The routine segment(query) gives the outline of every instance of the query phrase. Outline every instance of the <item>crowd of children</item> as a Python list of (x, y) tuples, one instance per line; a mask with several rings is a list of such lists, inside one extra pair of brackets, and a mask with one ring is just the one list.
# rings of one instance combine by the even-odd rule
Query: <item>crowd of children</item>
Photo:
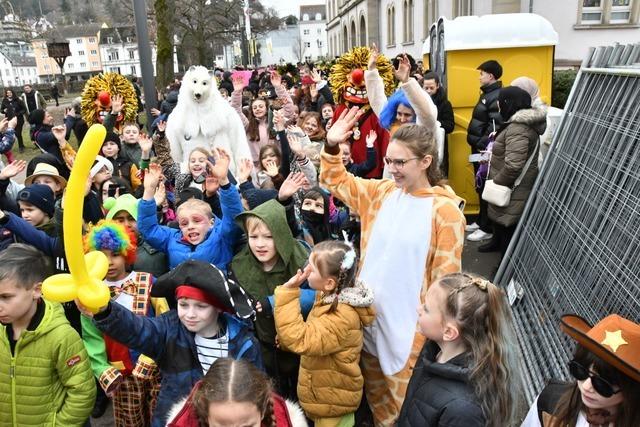
[[(376, 64), (376, 50), (363, 77), (382, 125), (364, 135), (364, 161), (356, 162), (350, 155), (361, 118), (370, 116), (368, 109), (342, 105), (337, 115), (329, 85), (317, 70), (302, 69), (299, 86), (294, 85), (294, 76), (255, 72), (247, 86), (241, 76), (224, 75), (221, 84), (245, 127), (253, 159), (238, 163), (235, 175), (229, 171), (230, 155), (226, 150), (198, 148), (189, 153), (186, 171), (173, 161), (165, 131), (171, 108), (156, 121), (151, 135), (144, 134), (135, 123), (123, 123), (119, 134), (109, 128), (87, 183), (84, 201), (84, 251), (104, 252), (109, 262), (104, 282), (112, 295), (107, 305), (91, 312), (78, 301), (61, 305), (42, 298), (41, 283), (55, 271), (67, 272), (63, 225), (65, 185), (76, 154), (46, 110), (35, 110), (39, 141), (51, 145), (53, 157), (38, 156), (22, 186), (11, 179), (30, 167), (20, 159), (1, 167), (0, 182), (0, 426), (89, 426), (91, 415), (98, 418), (110, 398), (115, 426), (279, 426), (347, 427), (366, 424), (365, 405), (375, 426), (589, 426), (628, 427), (640, 425), (640, 324), (613, 315), (592, 326), (576, 315), (562, 317), (561, 328), (579, 344), (569, 367), (574, 383), (551, 382), (527, 412), (513, 321), (503, 291), (487, 279), (461, 272), (465, 228), (464, 203), (443, 179), (437, 105), (412, 76), (422, 71), (407, 54), (397, 57), (394, 69), (400, 88), (387, 100)], [(16, 120), (0, 121), (3, 145), (13, 137)], [(117, 116), (123, 107), (121, 99), (114, 97), (109, 116)]]

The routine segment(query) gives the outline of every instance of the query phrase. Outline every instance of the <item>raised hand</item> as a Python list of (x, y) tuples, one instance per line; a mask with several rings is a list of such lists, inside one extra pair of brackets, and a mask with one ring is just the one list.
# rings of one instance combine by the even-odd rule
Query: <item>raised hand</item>
[(157, 127), (158, 132), (160, 132), (162, 133), (166, 131), (167, 122), (162, 120), (158, 122)]
[(285, 127), (286, 120), (284, 116), (284, 111), (282, 109), (276, 110), (275, 110), (273, 114), (273, 119), (274, 129), (278, 132), (282, 131), (286, 128)]
[(373, 43), (370, 49), (371, 51), (368, 63), (368, 70), (372, 71), (373, 70), (377, 69), (377, 62), (379, 55), (379, 51), (375, 43)]
[(152, 116), (157, 117), (161, 114), (160, 110), (156, 109), (157, 108), (152, 108), (150, 111), (152, 115)]
[(373, 148), (376, 140), (377, 139), (377, 135), (376, 131), (372, 129), (367, 135), (366, 138), (366, 146), (369, 148)]
[(265, 173), (272, 178), (278, 175), (279, 171), (279, 169), (275, 161), (271, 160), (270, 160), (266, 162), (265, 169)]
[(140, 133), (138, 141), (142, 152), (146, 154), (150, 153), (153, 147), (153, 143), (152, 139), (147, 136), (146, 134), (142, 133)]
[(309, 263), (304, 269), (305, 270), (298, 269), (296, 274), (287, 281), (283, 286), (283, 287), (292, 289), (299, 288), (308, 278), (312, 271), (312, 267)]
[(75, 112), (74, 108), (65, 108), (65, 116), (67, 116), (75, 118)]
[(237, 173), (237, 177), (240, 184), (241, 183), (246, 182), (251, 174), (253, 168), (253, 164), (252, 160), (248, 159), (241, 159), (238, 165)]
[(15, 160), (15, 161), (5, 166), (0, 173), (0, 180), (4, 180), (9, 179), (14, 177), (24, 170), (27, 166), (27, 162), (23, 160)]
[(214, 166), (210, 161), (206, 161), (209, 168), (211, 174), (218, 178), (220, 185), (225, 185), (229, 182), (228, 179), (228, 171), (231, 159), (230, 155), (227, 151), (219, 147), (214, 149), (214, 155), (216, 162)]
[(162, 180), (162, 170), (161, 166), (155, 163), (151, 163), (149, 167), (145, 174), (144, 184), (145, 194), (152, 197), (143, 197), (147, 200), (151, 199), (155, 194), (159, 184)]
[(313, 101), (315, 101), (317, 100), (319, 91), (318, 90), (315, 84), (309, 86), (310, 95)]
[(119, 94), (115, 94), (111, 99), (111, 112), (114, 114), (119, 114), (122, 110), (124, 106), (123, 97), (123, 96)]
[[(166, 188), (164, 184), (164, 182), (160, 182), (157, 187), (155, 193), (154, 197), (156, 205), (157, 206), (159, 207), (163, 205), (163, 204), (166, 200)], [(118, 195), (116, 195), (117, 199)]]
[(343, 111), (335, 122), (333, 123), (326, 136), (326, 144), (331, 147), (338, 145), (341, 142), (347, 141), (349, 137), (353, 134), (353, 128), (356, 124), (363, 113), (358, 107), (352, 107), (351, 109)]
[(288, 133), (287, 137), (291, 151), (297, 156), (303, 156), (304, 154), (302, 145), (300, 137), (295, 133)]
[(243, 77), (239, 75), (234, 75), (232, 78), (233, 90), (236, 91), (241, 91), (243, 90), (245, 86)]
[(310, 71), (310, 76), (316, 84), (323, 80), (321, 75), (319, 71), (315, 69)]
[(403, 83), (409, 82), (411, 67), (410, 62), (406, 54), (403, 54), (398, 64), (398, 68), (394, 69), (394, 74), (397, 80)]
[(282, 76), (275, 70), (271, 72), (271, 84), (275, 87), (281, 86), (282, 82)]
[(278, 200), (285, 201), (292, 197), (299, 189), (303, 186), (306, 179), (303, 172), (299, 172), (297, 173), (290, 173), (281, 185), (278, 194)]
[(59, 143), (66, 142), (65, 135), (66, 137), (66, 127), (63, 123), (63, 125), (54, 126), (51, 131)]

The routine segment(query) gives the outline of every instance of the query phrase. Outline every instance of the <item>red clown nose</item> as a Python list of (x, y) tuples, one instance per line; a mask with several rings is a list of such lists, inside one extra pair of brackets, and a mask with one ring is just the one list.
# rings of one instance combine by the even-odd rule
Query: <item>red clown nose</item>
[(351, 73), (351, 77), (353, 84), (359, 86), (363, 84), (364, 80), (364, 73), (362, 69), (354, 69)]
[(111, 98), (110, 93), (106, 91), (100, 91), (98, 95), (98, 99), (101, 105), (106, 106), (108, 106), (110, 104)]

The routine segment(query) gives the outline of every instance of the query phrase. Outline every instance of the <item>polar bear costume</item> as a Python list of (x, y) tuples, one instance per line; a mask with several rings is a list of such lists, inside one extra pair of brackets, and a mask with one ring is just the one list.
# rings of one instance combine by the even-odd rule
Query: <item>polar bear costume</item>
[(224, 149), (231, 154), (230, 171), (235, 174), (239, 160), (252, 158), (244, 127), (238, 114), (221, 95), (218, 90), (214, 72), (209, 70), (202, 66), (191, 66), (184, 76), (178, 97), (178, 101), (167, 122), (166, 135), (169, 140), (172, 158), (186, 171), (188, 157), (192, 150), (198, 147), (203, 147), (209, 150), (218, 147)]

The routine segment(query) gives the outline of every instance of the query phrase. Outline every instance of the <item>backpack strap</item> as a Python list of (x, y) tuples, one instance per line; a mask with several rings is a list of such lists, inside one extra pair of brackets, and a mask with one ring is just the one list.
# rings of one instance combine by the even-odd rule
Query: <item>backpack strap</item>
[(550, 415), (553, 415), (556, 409), (557, 404), (562, 395), (573, 387), (574, 384), (551, 379), (547, 385), (539, 395), (537, 401), (538, 418), (542, 426), (544, 425), (543, 416), (544, 412)]

